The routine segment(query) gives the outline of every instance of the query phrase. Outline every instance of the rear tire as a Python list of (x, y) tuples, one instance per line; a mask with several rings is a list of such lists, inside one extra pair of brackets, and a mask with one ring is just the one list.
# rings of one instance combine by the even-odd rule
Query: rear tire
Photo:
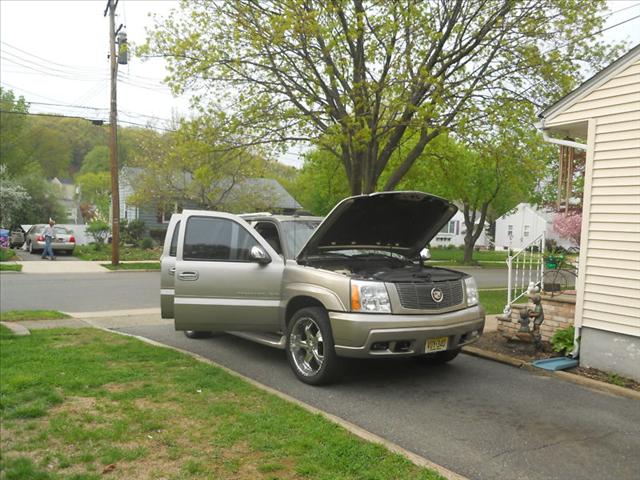
[(415, 358), (421, 363), (432, 365), (438, 365), (442, 364), (447, 363), (453, 360), (458, 356), (462, 349), (458, 348), (458, 349), (444, 351), (432, 353), (425, 354)]
[(334, 381), (339, 377), (341, 360), (335, 353), (334, 342), (327, 312), (323, 307), (308, 307), (295, 312), (287, 327), (286, 338), (286, 354), (291, 368), (299, 380), (310, 385), (324, 385)]
[(200, 331), (186, 330), (185, 329), (184, 334), (187, 338), (193, 339), (208, 338), (212, 336), (212, 332), (208, 331)]

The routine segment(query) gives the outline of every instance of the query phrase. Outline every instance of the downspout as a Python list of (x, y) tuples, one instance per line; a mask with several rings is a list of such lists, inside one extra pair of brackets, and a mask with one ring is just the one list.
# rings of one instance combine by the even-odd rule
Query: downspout
[[(544, 118), (534, 126), (542, 133), (543, 140), (549, 143), (560, 145), (586, 151), (588, 145), (568, 140), (563, 140), (550, 137), (544, 128)], [(575, 359), (579, 358), (580, 350), (580, 345), (579, 341), (581, 334), (581, 325), (574, 329), (574, 340), (573, 349), (570, 356)]]

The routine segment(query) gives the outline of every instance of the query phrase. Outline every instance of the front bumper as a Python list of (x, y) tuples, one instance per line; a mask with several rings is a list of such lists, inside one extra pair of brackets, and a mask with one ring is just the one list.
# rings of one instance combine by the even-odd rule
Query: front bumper
[(485, 320), (485, 313), (482, 307), (475, 306), (443, 314), (421, 315), (366, 314), (343, 312), (329, 312), (329, 316), (335, 343), (335, 350), (338, 356), (347, 357), (366, 358), (384, 356), (408, 356), (424, 354), (427, 339), (447, 337), (447, 349), (452, 350), (477, 340), (483, 331)]

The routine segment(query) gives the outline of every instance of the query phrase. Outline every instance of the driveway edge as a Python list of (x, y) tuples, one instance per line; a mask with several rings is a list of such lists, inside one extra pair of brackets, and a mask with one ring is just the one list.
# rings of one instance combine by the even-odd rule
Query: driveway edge
[(19, 323), (12, 322), (0, 321), (0, 323), (8, 328), (14, 335), (19, 336), (26, 336), (30, 335), (30, 330), (23, 325)]
[(622, 396), (636, 400), (640, 400), (640, 392), (627, 388), (603, 382), (597, 380), (563, 371), (550, 371), (537, 368), (533, 366), (529, 363), (506, 355), (488, 351), (476, 347), (468, 346), (462, 348), (462, 352), (474, 356), (498, 362), (560, 379), (569, 381), (576, 384), (606, 393)]
[(87, 320), (87, 322), (95, 328), (107, 332), (134, 338), (148, 344), (173, 350), (187, 355), (199, 361), (219, 368), (231, 375), (241, 379), (262, 390), (294, 404), (314, 414), (320, 415), (329, 421), (342, 427), (359, 438), (383, 446), (393, 452), (403, 456), (417, 466), (431, 469), (449, 480), (470, 480), (456, 473), (402, 447), (337, 416), (330, 414), (288, 395), (241, 374), (200, 355), (192, 352), (158, 342), (145, 337), (100, 327)]

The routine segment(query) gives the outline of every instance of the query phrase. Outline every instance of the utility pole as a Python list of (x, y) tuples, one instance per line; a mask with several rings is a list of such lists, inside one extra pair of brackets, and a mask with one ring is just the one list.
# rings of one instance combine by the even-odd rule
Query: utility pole
[(115, 41), (116, 32), (115, 29), (115, 10), (117, 6), (118, 0), (107, 0), (107, 6), (104, 13), (104, 17), (109, 13), (109, 29), (111, 89), (110, 110), (110, 140), (109, 142), (111, 185), (112, 223), (112, 265), (119, 265), (119, 219), (120, 215), (119, 202), (118, 156), (117, 139), (117, 70), (118, 66), (116, 54)]

